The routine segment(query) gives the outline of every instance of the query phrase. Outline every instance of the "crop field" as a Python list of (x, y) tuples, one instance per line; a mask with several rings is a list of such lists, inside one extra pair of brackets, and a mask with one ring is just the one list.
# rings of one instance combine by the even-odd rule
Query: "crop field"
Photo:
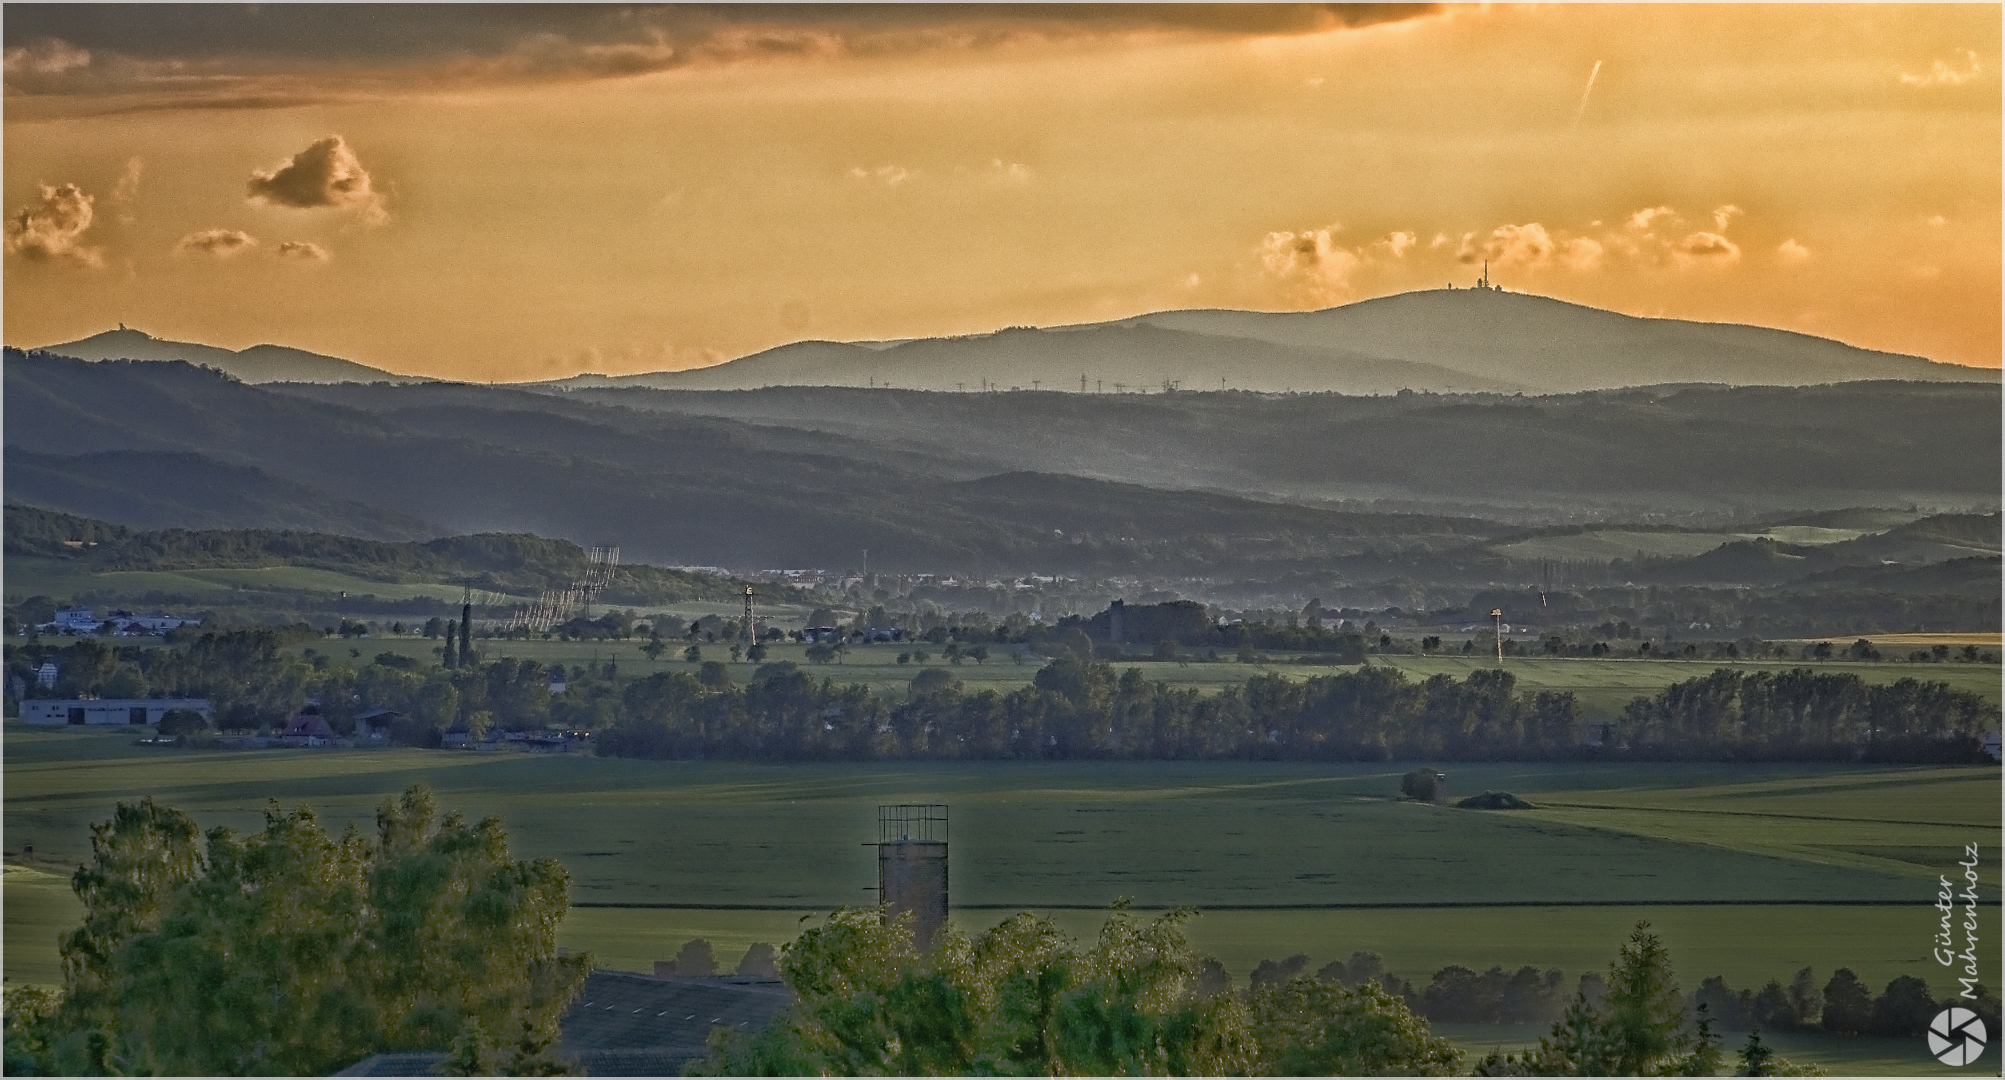
[(1244, 975), (1259, 958), (1306, 951), (1319, 962), (1369, 948), (1410, 979), (1447, 963), (1601, 967), (1633, 920), (1649, 917), (1685, 955), (1681, 970), (1753, 980), (1847, 964), (1877, 980), (1927, 971), (1935, 884), (1965, 843), (1982, 843), (1987, 933), (1996, 933), (2000, 779), (1996, 768), (1553, 764), (1463, 766), (1449, 773), (1453, 791), (1509, 790), (1537, 804), (1534, 810), (1492, 814), (1395, 800), (1400, 765), (1332, 766), (1280, 763), (832, 764), (766, 765), (407, 750), (188, 752), (137, 747), (124, 732), (32, 731), (8, 725), (5, 776), (7, 970), (15, 981), (42, 981), (54, 972), (52, 932), (75, 916), (64, 877), (87, 853), (88, 827), (120, 800), (150, 794), (211, 824), (254, 829), (268, 798), (312, 804), (331, 828), (371, 828), (375, 803), (416, 781), (432, 785), (444, 806), (502, 817), (521, 856), (557, 856), (572, 870), (576, 903), (683, 907), (581, 907), (567, 925), (566, 944), (637, 967), (691, 936), (707, 936), (731, 959), (753, 940), (786, 940), (802, 916), (872, 900), (875, 806), (891, 802), (944, 802), (953, 806), (954, 896), (961, 921), (976, 928), (1017, 909), (1051, 910), (1073, 933), (1088, 934), (1117, 895), (1149, 909), (1188, 904), (1208, 911), (1193, 927), (1193, 940)]

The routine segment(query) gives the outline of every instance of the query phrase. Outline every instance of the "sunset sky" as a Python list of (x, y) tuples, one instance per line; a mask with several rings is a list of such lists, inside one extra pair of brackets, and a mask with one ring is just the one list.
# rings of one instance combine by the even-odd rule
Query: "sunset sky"
[(159, 336), (230, 346), (283, 343), (410, 374), (508, 381), (698, 366), (801, 338), (888, 339), (1100, 320), (1167, 308), (1305, 309), (1473, 279), (1486, 256), (1500, 285), (1634, 314), (1766, 324), (1965, 365), (2000, 365), (2000, 10), (1998, 6), (992, 7), (155, 7), (8, 5), (5, 14), (5, 341), (34, 347), (126, 324)]

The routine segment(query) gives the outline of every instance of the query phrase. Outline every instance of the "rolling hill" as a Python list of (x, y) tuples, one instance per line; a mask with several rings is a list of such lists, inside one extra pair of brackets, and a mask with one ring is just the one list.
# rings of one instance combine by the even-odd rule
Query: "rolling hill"
[(567, 388), (634, 386), (667, 389), (750, 389), (771, 386), (884, 386), (931, 390), (1030, 389), (1138, 392), (1180, 383), (1183, 388), (1383, 394), (1400, 391), (1557, 393), (1679, 383), (1794, 386), (1861, 380), (1998, 382), (1999, 373), (1864, 349), (1809, 335), (1763, 327), (1629, 316), (1539, 296), (1488, 289), (1413, 291), (1312, 312), (1168, 311), (1097, 324), (1048, 328), (1014, 327), (985, 334), (894, 342), (798, 342), (707, 368), (619, 377), (583, 376), (552, 383)]
[(221, 370), (247, 383), (293, 382), (316, 383), (424, 382), (422, 378), (396, 375), (352, 361), (274, 344), (263, 344), (236, 351), (214, 346), (154, 338), (140, 331), (121, 327), (76, 341), (50, 345), (41, 350), (63, 356), (92, 361), (117, 360), (182, 361)]

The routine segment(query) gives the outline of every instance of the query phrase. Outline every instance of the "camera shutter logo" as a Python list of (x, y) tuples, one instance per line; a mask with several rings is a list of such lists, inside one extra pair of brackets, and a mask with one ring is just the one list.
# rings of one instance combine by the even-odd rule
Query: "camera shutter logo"
[(1984, 1023), (1972, 1011), (1959, 1007), (1950, 1007), (1937, 1014), (1930, 1023), (1927, 1038), (1930, 1050), (1943, 1064), (1960, 1067), (1976, 1061), (1982, 1054), (1986, 1045), (1987, 1034)]

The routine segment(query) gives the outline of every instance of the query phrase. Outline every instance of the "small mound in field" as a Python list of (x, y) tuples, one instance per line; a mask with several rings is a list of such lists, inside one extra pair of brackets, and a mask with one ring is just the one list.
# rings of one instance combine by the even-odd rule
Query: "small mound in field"
[(1458, 808), (1484, 810), (1511, 810), (1536, 808), (1533, 805), (1508, 792), (1496, 792), (1486, 791), (1481, 794), (1461, 800), (1456, 804)]

